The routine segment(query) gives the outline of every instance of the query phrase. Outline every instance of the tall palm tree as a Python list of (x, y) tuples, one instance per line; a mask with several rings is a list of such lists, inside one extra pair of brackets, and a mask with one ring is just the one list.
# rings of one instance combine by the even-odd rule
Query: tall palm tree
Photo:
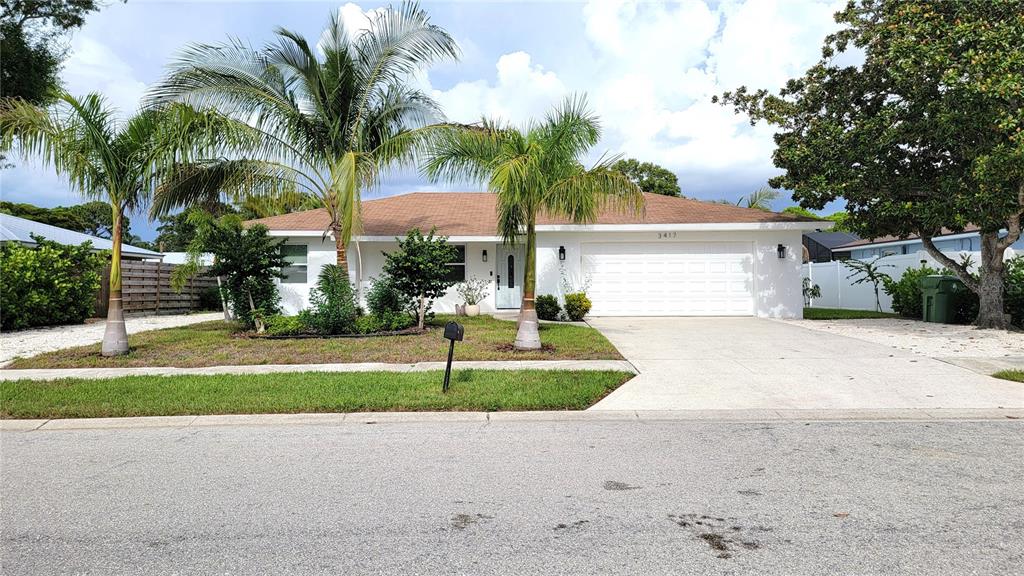
[(276, 42), (258, 50), (238, 42), (216, 45), (191, 45), (171, 67), (166, 78), (151, 90), (148, 101), (157, 108), (170, 102), (185, 102), (201, 109), (212, 109), (255, 130), (255, 139), (246, 146), (224, 150), (221, 157), (181, 166), (177, 177), (160, 187), (152, 211), (156, 216), (227, 193), (237, 199), (262, 195), (305, 194), (317, 200), (331, 218), (327, 232), (333, 234), (337, 251), (337, 264), (347, 270), (347, 245), (359, 226), (361, 192), (378, 184), (382, 169), (410, 161), (416, 149), (433, 130), (430, 123), (441, 116), (437, 105), (426, 93), (408, 84), (413, 74), (436, 62), (458, 58), (456, 42), (441, 28), (430, 23), (428, 15), (416, 3), (403, 3), (399, 9), (389, 8), (370, 12), (368, 30), (351, 30), (337, 15), (331, 18), (315, 48), (299, 33), (278, 28)]
[(53, 106), (42, 108), (19, 99), (0, 100), (0, 149), (7, 151), (13, 148), (26, 160), (38, 159), (64, 176), (84, 197), (108, 201), (112, 212), (112, 246), (108, 314), (101, 351), (104, 356), (126, 354), (129, 350), (122, 305), (121, 254), (124, 216), (142, 207), (161, 176), (169, 172), (176, 161), (190, 158), (190, 151), (204, 149), (202, 142), (209, 143), (230, 136), (231, 131), (218, 124), (218, 118), (198, 113), (187, 106), (177, 105), (158, 111), (144, 111), (124, 120), (119, 118), (117, 110), (108, 105), (101, 95), (92, 93), (80, 98), (62, 92)]
[(585, 97), (572, 96), (550, 111), (542, 121), (532, 121), (520, 130), (486, 119), (477, 125), (447, 130), (436, 137), (427, 155), (424, 171), (432, 180), (478, 181), (497, 194), (498, 232), (506, 244), (515, 244), (525, 239), (527, 253), (524, 268), (524, 288), (515, 347), (519, 349), (536, 349), (541, 347), (535, 310), (536, 222), (540, 213), (565, 217), (576, 223), (592, 222), (602, 207), (609, 203), (639, 212), (643, 206), (643, 195), (639, 187), (612, 166), (618, 158), (604, 158), (588, 170), (579, 160), (600, 140), (600, 125), (597, 117), (590, 112)]

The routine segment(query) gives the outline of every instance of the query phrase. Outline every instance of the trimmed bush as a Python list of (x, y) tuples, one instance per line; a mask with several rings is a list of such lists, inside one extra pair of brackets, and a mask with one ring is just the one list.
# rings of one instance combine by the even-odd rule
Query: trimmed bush
[(938, 274), (942, 272), (923, 263), (920, 268), (908, 268), (898, 280), (884, 279), (883, 291), (892, 298), (892, 309), (902, 317), (921, 319), (923, 314), (922, 301), (923, 296), (920, 286), (921, 277)]
[(557, 320), (559, 315), (562, 310), (555, 295), (538, 295), (535, 300), (535, 307), (538, 318), (542, 320)]
[(565, 294), (565, 312), (570, 321), (581, 321), (590, 310), (593, 305), (585, 293), (581, 292)]
[(402, 314), (385, 317), (379, 317), (375, 315), (369, 315), (360, 317), (356, 319), (355, 324), (356, 332), (360, 334), (368, 334), (397, 331), (412, 327), (415, 323), (415, 319), (411, 316), (407, 314)]
[(34, 248), (11, 242), (0, 245), (0, 325), (6, 331), (36, 326), (74, 324), (81, 323), (92, 314), (101, 280), (100, 273), (106, 262), (106, 255), (94, 253), (90, 242), (75, 246), (64, 245), (33, 236), (37, 244)]
[(272, 336), (284, 336), (308, 333), (308, 330), (301, 316), (292, 316), (274, 315), (265, 319), (265, 334)]
[(328, 335), (354, 333), (356, 328), (355, 323), (359, 313), (352, 286), (349, 281), (347, 271), (336, 264), (327, 264), (321, 268), (316, 287), (310, 291), (310, 309), (303, 319), (314, 332)]
[(384, 275), (379, 278), (373, 279), (370, 289), (366, 293), (367, 308), (370, 314), (379, 317), (406, 314), (411, 310), (412, 304), (395, 286), (390, 276)]

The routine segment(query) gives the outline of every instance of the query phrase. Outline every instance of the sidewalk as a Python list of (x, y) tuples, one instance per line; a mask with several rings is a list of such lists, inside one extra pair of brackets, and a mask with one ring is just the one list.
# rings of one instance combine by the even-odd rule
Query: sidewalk
[[(51, 380), (65, 378), (80, 378), (93, 379), (138, 376), (210, 375), (223, 374), (237, 375), (254, 374), (309, 372), (411, 372), (445, 370), (446, 362), (420, 362), (411, 364), (361, 363), (220, 366), (191, 368), (163, 367), (36, 369), (0, 370), (0, 381), (24, 379), (41, 380)], [(454, 370), (476, 369), (481, 370), (564, 370), (587, 371), (622, 371), (636, 373), (635, 369), (628, 361), (610, 360), (536, 360), (532, 361), (458, 361), (451, 364)]]

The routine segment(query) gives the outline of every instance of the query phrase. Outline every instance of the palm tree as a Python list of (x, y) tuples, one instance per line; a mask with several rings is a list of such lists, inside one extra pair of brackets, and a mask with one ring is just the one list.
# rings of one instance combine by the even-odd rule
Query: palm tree
[(516, 349), (538, 349), (540, 344), (535, 307), (536, 223), (539, 213), (565, 217), (576, 223), (592, 222), (607, 202), (640, 212), (644, 198), (639, 187), (623, 174), (612, 167), (617, 158), (603, 158), (590, 169), (585, 168), (579, 159), (600, 140), (599, 120), (589, 111), (585, 97), (572, 96), (549, 112), (543, 120), (530, 122), (520, 130), (486, 119), (477, 125), (447, 130), (435, 139), (424, 166), (425, 173), (433, 180), (461, 181), (474, 180), (487, 185), (498, 197), (498, 232), (506, 244), (515, 244), (525, 237), (527, 255), (524, 267), (524, 290), (515, 345)]
[(388, 8), (371, 13), (368, 29), (361, 32), (347, 28), (341, 19), (333, 15), (315, 47), (298, 33), (278, 28), (276, 42), (259, 51), (236, 41), (221, 45), (191, 45), (171, 67), (167, 77), (150, 91), (149, 104), (159, 107), (171, 102), (186, 102), (200, 109), (211, 109), (254, 130), (254, 138), (247, 145), (224, 150), (221, 157), (181, 166), (178, 175), (157, 190), (152, 213), (158, 215), (228, 193), (239, 200), (256, 196), (308, 195), (327, 211), (331, 221), (327, 230), (335, 237), (338, 265), (348, 271), (346, 246), (359, 228), (361, 191), (378, 185), (382, 169), (410, 161), (416, 149), (433, 130), (430, 123), (441, 116), (437, 105), (426, 93), (407, 84), (413, 74), (434, 62), (457, 59), (458, 47), (449, 34), (429, 21), (428, 15), (416, 3), (403, 3), (399, 9)]
[(65, 176), (84, 197), (108, 201), (112, 214), (112, 248), (107, 321), (101, 351), (104, 356), (126, 354), (129, 350), (122, 305), (121, 250), (124, 216), (142, 207), (160, 176), (168, 173), (176, 160), (189, 159), (191, 150), (203, 150), (203, 143), (223, 138), (231, 133), (217, 123), (217, 118), (197, 113), (183, 104), (156, 111), (143, 111), (125, 120), (119, 119), (117, 110), (109, 106), (101, 95), (94, 93), (78, 98), (62, 92), (53, 106), (42, 108), (19, 99), (8, 99), (0, 102), (0, 149), (11, 150), (17, 143), (17, 150), (27, 161), (36, 158)]
[(771, 211), (771, 202), (779, 197), (779, 192), (769, 187), (762, 187), (747, 196), (740, 198), (735, 205), (740, 206), (767, 211)]

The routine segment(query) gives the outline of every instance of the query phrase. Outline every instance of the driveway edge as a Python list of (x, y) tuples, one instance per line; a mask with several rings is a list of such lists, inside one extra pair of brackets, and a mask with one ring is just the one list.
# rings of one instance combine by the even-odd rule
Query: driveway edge
[(815, 422), (858, 421), (896, 421), (1003, 420), (1008, 421), (1024, 419), (1024, 408), (998, 409), (940, 409), (843, 410), (758, 410), (588, 411), (486, 412), (382, 412), (360, 413), (309, 413), (287, 414), (154, 416), (148, 417), (10, 420), (0, 420), (0, 432), (21, 432), (97, 429), (176, 428), (202, 428), (231, 426), (358, 425), (447, 422), (453, 423), (530, 422), (546, 423), (589, 422), (663, 422), (714, 421), (735, 423), (781, 421)]

